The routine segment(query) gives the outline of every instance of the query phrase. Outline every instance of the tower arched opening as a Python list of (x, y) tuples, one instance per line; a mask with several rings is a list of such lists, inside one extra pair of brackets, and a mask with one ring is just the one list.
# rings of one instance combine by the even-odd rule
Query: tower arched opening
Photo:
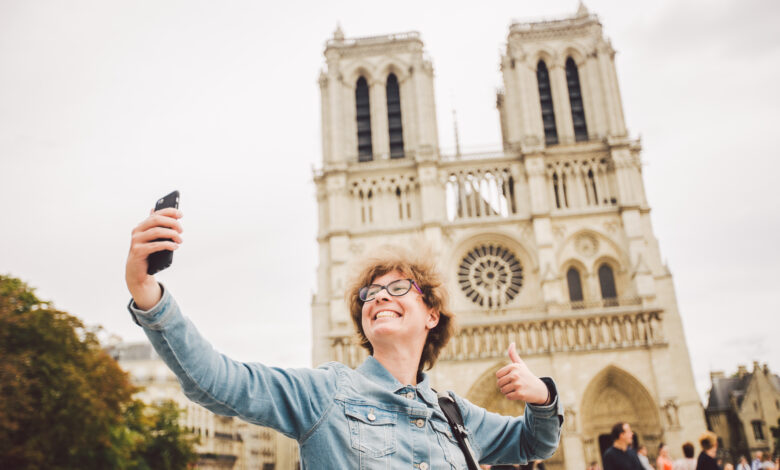
[(550, 83), (549, 74), (547, 67), (544, 61), (540, 60), (537, 65), (537, 78), (540, 101), (543, 127), (545, 136), (545, 142), (547, 145), (558, 144), (558, 138), (553, 105), (552, 91)]
[(373, 159), (370, 107), (369, 88), (365, 77), (360, 76), (356, 83), (355, 96), (357, 128), (358, 158), (359, 162), (370, 161)]
[(572, 57), (568, 57), (565, 65), (567, 83), (574, 131), (576, 141), (584, 141), (588, 140), (588, 134), (586, 122), (578, 69), (576, 64)]
[(403, 128), (402, 124), (400, 92), (398, 80), (394, 73), (389, 73), (386, 83), (386, 92), (387, 106), (389, 139), (390, 155), (391, 158), (404, 158), (404, 153)]

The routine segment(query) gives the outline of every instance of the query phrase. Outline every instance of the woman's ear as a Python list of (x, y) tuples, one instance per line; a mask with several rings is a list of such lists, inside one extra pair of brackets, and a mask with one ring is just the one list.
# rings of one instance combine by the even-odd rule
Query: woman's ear
[(429, 330), (433, 329), (438, 325), (440, 314), (438, 310), (432, 308), (428, 310), (428, 316), (426, 326)]

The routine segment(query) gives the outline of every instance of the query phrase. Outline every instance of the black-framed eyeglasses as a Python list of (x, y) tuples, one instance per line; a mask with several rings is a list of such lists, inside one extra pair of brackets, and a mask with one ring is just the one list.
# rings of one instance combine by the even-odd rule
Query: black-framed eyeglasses
[(374, 300), (381, 290), (385, 289), (391, 296), (403, 296), (414, 286), (419, 293), (423, 296), (423, 292), (413, 279), (398, 279), (400, 280), (393, 281), (385, 286), (376, 284), (372, 284), (361, 288), (358, 293), (360, 300), (364, 302)]

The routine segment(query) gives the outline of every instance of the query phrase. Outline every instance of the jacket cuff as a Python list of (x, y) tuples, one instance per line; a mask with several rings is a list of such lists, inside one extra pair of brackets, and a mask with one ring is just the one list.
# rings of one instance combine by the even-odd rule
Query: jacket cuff
[(142, 310), (137, 306), (132, 298), (129, 301), (127, 308), (134, 322), (141, 327), (155, 329), (161, 329), (164, 322), (169, 315), (172, 298), (169, 292), (162, 283), (159, 283), (162, 293), (161, 299), (153, 307), (148, 310)]
[(564, 415), (563, 408), (560, 403), (556, 385), (554, 381), (549, 377), (541, 377), (540, 379), (544, 382), (550, 394), (550, 400), (549, 404), (543, 405), (539, 405), (527, 404), (528, 407), (533, 410), (534, 415), (540, 417), (547, 417), (558, 416), (559, 420), (559, 424), (562, 424)]

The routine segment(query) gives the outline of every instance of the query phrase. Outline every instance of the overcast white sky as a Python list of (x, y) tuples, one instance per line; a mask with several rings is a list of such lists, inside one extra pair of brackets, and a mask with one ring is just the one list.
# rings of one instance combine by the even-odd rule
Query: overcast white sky
[[(418, 30), (433, 61), (441, 147), (453, 147), (452, 109), (457, 108), (462, 146), (498, 146), (501, 140), (494, 91), (501, 84), (498, 63), (511, 20), (568, 16), (577, 10), (576, 0), (468, 2), (418, 1), (261, 2), (257, 1), (47, 1), (3, 0), (0, 9), (0, 272), (22, 278), (58, 307), (129, 341), (145, 339), (125, 311), (124, 263), (131, 229), (148, 213), (156, 198), (174, 189), (181, 190), (185, 242), (175, 256), (174, 267), (160, 275), (188, 314), (218, 348), (237, 358), (285, 366), (310, 364), (310, 304), (317, 264), (315, 195), (311, 168), (321, 161), (318, 76), (324, 43), (339, 22), (348, 37)], [(699, 392), (708, 389), (710, 369), (735, 370), (737, 364), (760, 360), (780, 373), (780, 276), (778, 177), (780, 154), (778, 150), (780, 51), (780, 1), (592, 1), (586, 7), (598, 14), (614, 46), (627, 123), (633, 136), (642, 136), (645, 181), (656, 235), (673, 274)]]

